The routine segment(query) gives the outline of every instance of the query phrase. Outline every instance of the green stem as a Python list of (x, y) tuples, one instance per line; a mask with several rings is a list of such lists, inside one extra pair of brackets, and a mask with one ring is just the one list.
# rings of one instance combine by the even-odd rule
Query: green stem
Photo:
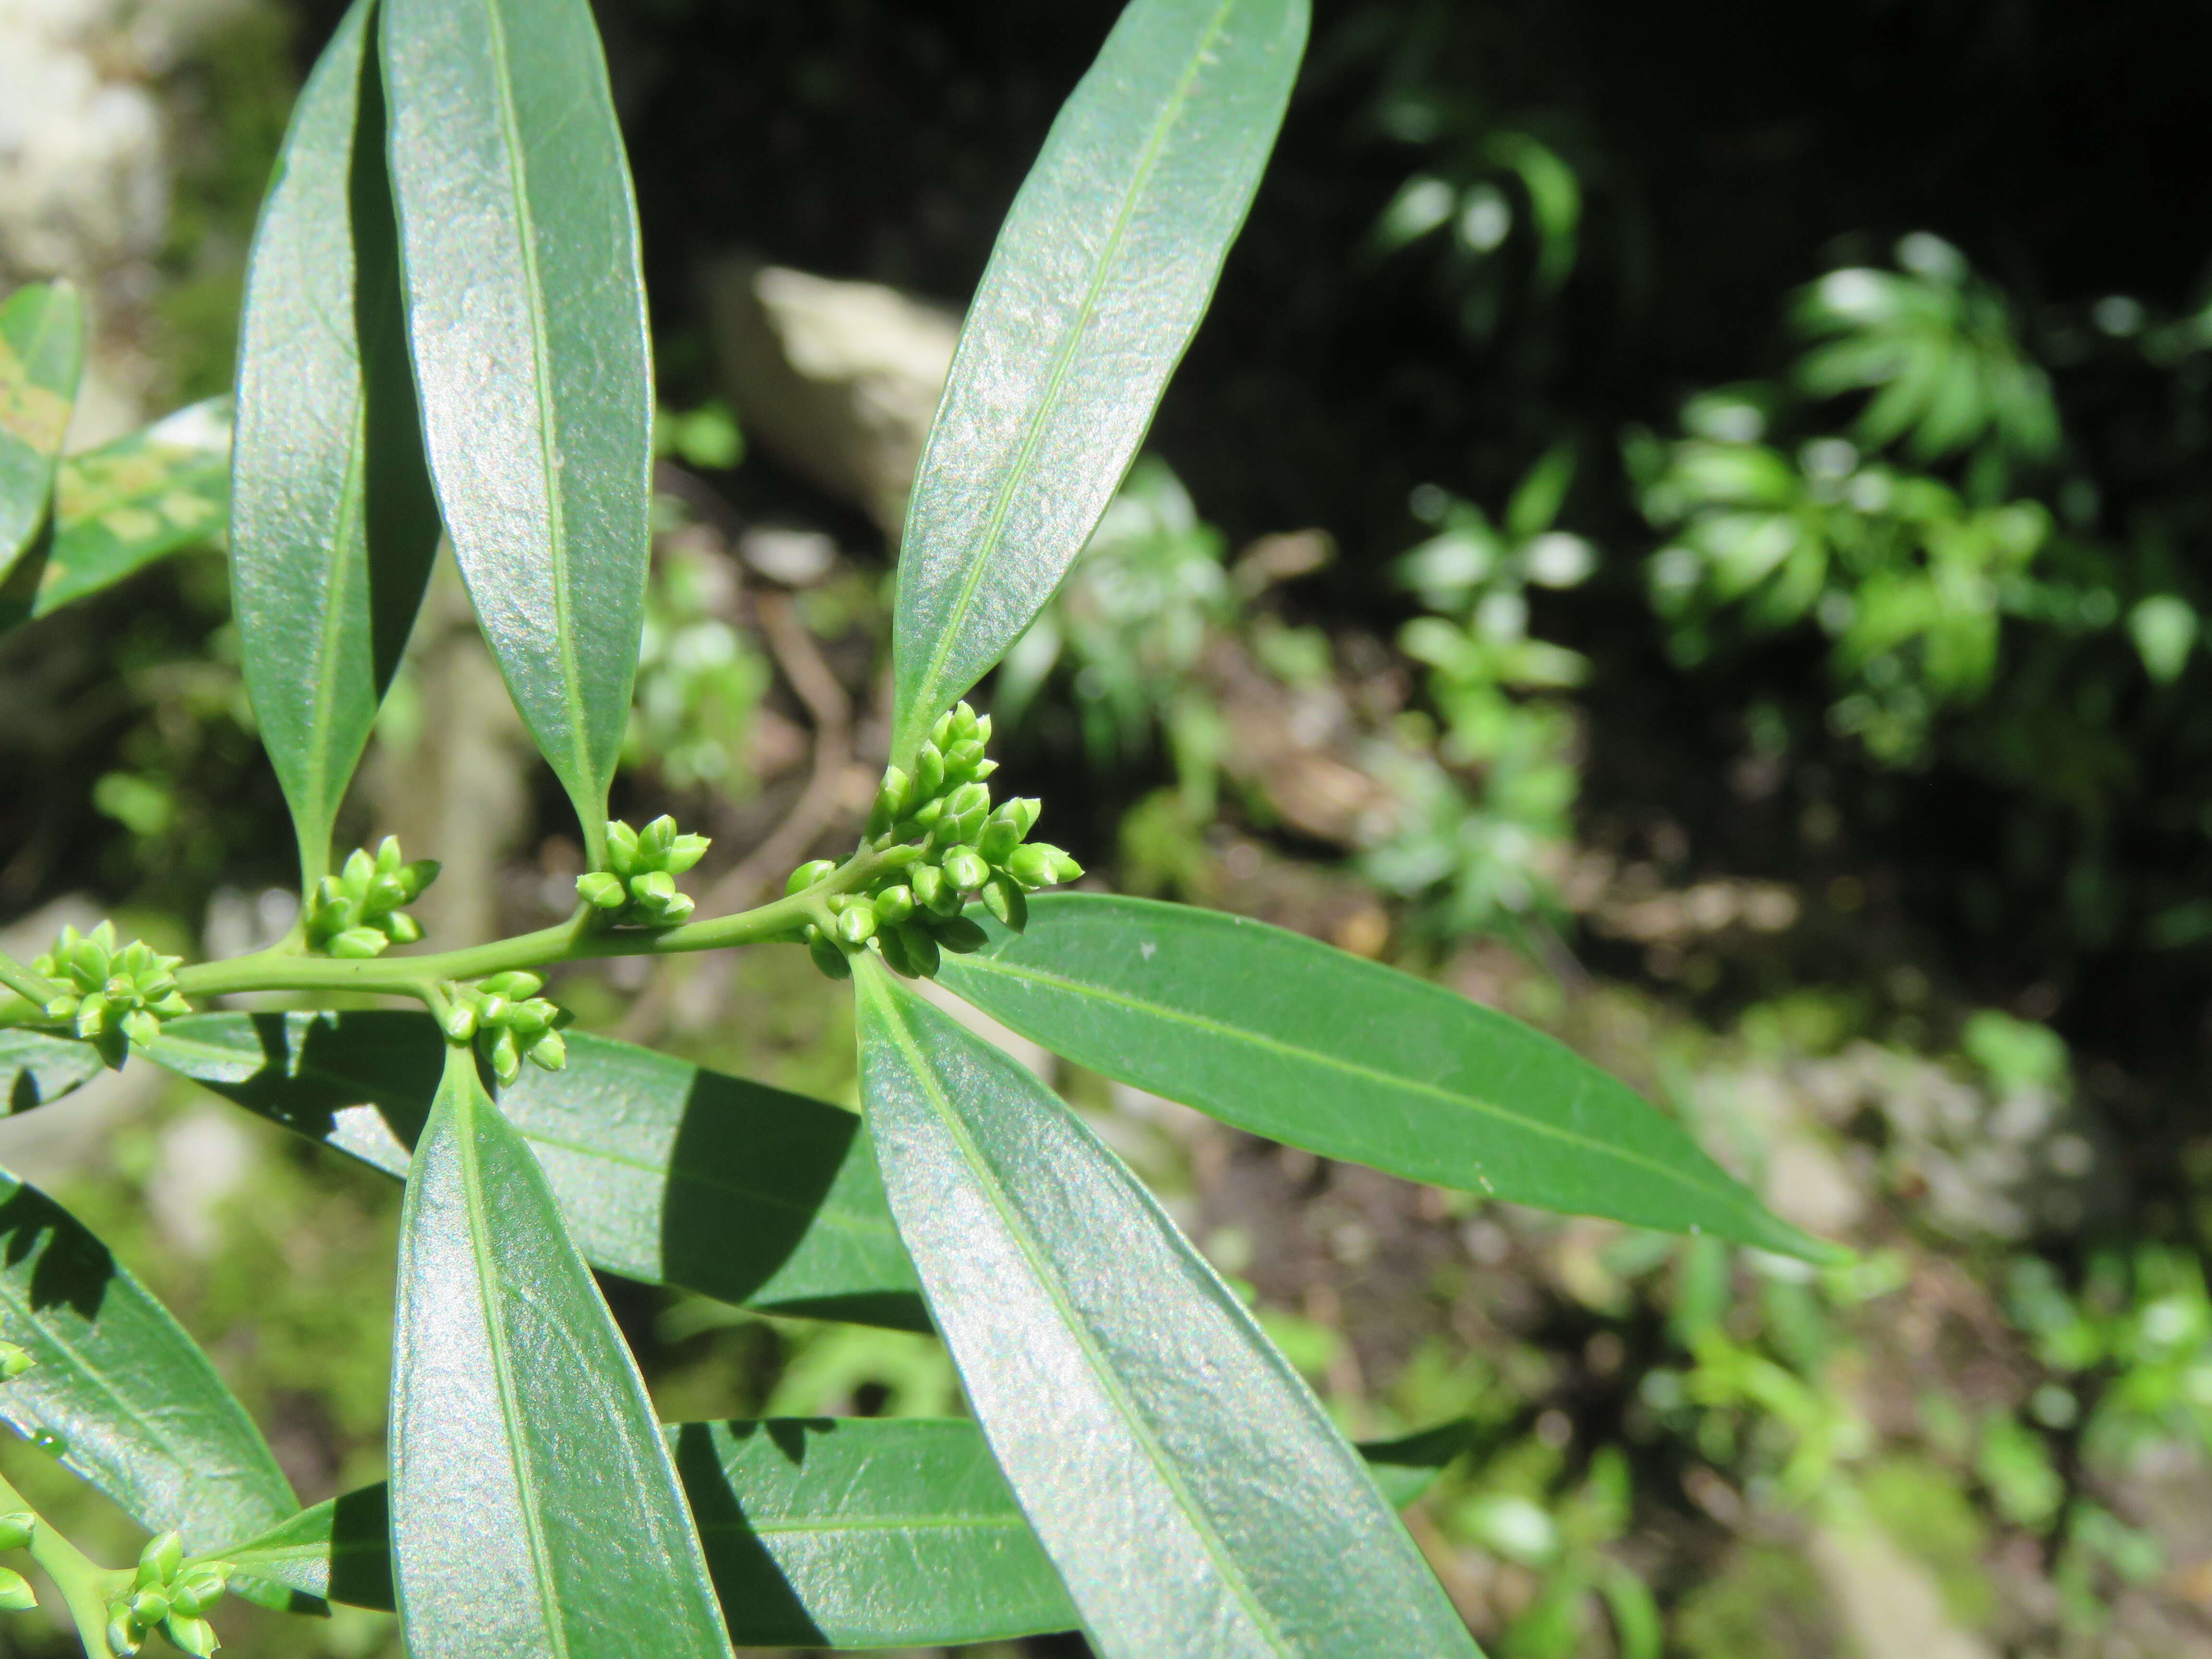
[(3, 952), (0, 952), (0, 983), (41, 1008), (46, 1002), (64, 994), (66, 988), (50, 981), (24, 967)]
[(655, 930), (603, 928), (588, 908), (552, 927), (476, 947), (427, 955), (352, 960), (306, 957), (276, 949), (216, 963), (183, 968), (177, 975), (180, 989), (191, 998), (262, 990), (344, 990), (416, 995), (425, 981), (464, 980), (576, 960), (628, 955), (665, 955), (758, 943), (774, 939), (812, 919), (825, 896), (863, 887), (873, 876), (881, 860), (878, 854), (866, 850), (803, 892), (740, 914)]
[(109, 1600), (130, 1573), (99, 1567), (27, 1504), (11, 1484), (0, 1475), (0, 1513), (30, 1512), (35, 1518), (27, 1553), (43, 1568), (61, 1591), (88, 1659), (115, 1659), (106, 1639)]

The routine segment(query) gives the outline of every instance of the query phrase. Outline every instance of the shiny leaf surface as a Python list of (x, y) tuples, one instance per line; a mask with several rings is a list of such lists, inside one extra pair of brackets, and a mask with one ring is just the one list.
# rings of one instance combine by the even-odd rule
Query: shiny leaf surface
[(82, 368), (84, 331), (82, 304), (71, 284), (60, 283), (26, 284), (0, 305), (0, 578), (5, 578), (46, 520), (58, 457), (69, 427)]
[(653, 392), (635, 209), (596, 30), (586, 0), (386, 0), (381, 33), (410, 334), (431, 465), (447, 526), (479, 618), (519, 709), (574, 804), (594, 854), (604, 829), (605, 796), (626, 728), (647, 576)]
[(385, 177), (383, 101), (372, 40), (373, 0), (356, 0), (301, 92), (253, 243), (242, 324), (231, 496), (230, 556), (234, 602), (246, 679), (260, 732), (294, 814), (308, 887), (326, 870), (333, 819), (413, 624), (440, 535), (406, 356), (389, 185)]
[[(998, 1640), (1076, 1627), (1079, 1618), (974, 1423), (968, 1419), (795, 1419), (690, 1423), (663, 1427), (694, 1515), (733, 1642), (741, 1646), (934, 1646)], [(306, 1596), (386, 1609), (392, 1606), (385, 1487), (378, 1484), (311, 1508), (252, 1541), (218, 1552), (246, 1570)], [(1462, 1424), (1362, 1450), (1381, 1484), (1424, 1487), (1467, 1438)]]
[(176, 1528), (191, 1550), (259, 1530), (297, 1509), (297, 1502), (262, 1436), (197, 1345), (90, 1231), (38, 1189), (0, 1171), (0, 1335), (30, 1352), (32, 1367), (0, 1386), (0, 1420), (36, 1442), (151, 1531)]
[(1362, 1464), (1304, 1384), (1125, 1166), (1030, 1073), (870, 964), (859, 972), (863, 1092), (889, 1197), (982, 1431), (1103, 1655), (1147, 1659), (1251, 1655), (1474, 1654), (1464, 1626)]
[(14, 1114), (52, 1102), (82, 1086), (100, 1073), (104, 1063), (92, 1044), (46, 1032), (15, 1029), (0, 1029), (0, 1111)]
[(720, 1659), (730, 1651), (692, 1523), (635, 1362), (562, 1221), (556, 1200), (526, 1142), (483, 1092), (470, 1049), (453, 1049), (408, 1176), (399, 1248), (391, 1424), (391, 1539), (402, 1626), (413, 1659), (481, 1659), (488, 1654), (556, 1654), (569, 1659), (635, 1659), (642, 1631), (663, 1659)]
[(1437, 986), (1258, 921), (1189, 907), (1094, 895), (1044, 895), (1032, 901), (1024, 935), (995, 927), (984, 951), (945, 962), (942, 982), (1006, 1025), (1079, 1063), (1267, 1137), (1407, 1177), (1551, 1209), (1680, 1231), (1702, 1231), (1779, 1251), (1817, 1257), (1827, 1249), (1771, 1214), (1673, 1123), (1620, 1083), (1553, 1039)]
[(1140, 443), (1164, 386), (1203, 314), (1275, 137), (1307, 34), (1307, 0), (1130, 0), (1091, 70), (1060, 112), (1004, 225), (970, 308), (919, 471), (902, 538), (895, 629), (895, 760), (907, 760), (935, 717), (998, 661), (1050, 597), (1099, 519)]
[[(869, 1144), (854, 1114), (605, 1038), (570, 1033), (567, 1067), (555, 1074), (528, 1066), (500, 1099), (505, 1117), (525, 1136), (559, 1197), (570, 1234), (594, 1266), (644, 1282), (676, 1284), (709, 1296), (781, 1313), (927, 1330), (914, 1271), (890, 1220)], [(352, 1013), (193, 1015), (169, 1022), (149, 1056), (267, 1117), (395, 1175), (404, 1175), (439, 1081), (445, 1042), (427, 1014), (357, 1011)]]

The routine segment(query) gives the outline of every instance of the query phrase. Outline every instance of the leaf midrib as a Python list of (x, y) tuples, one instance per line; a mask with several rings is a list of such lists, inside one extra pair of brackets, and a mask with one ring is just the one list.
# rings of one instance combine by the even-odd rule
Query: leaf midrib
[[(454, 1128), (461, 1165), (471, 1251), (484, 1301), (487, 1346), (498, 1389), (511, 1465), (516, 1478), (522, 1522), (538, 1592), (544, 1627), (555, 1659), (566, 1659), (569, 1650), (566, 1626), (538, 1507), (535, 1471), (525, 1451), (526, 1434), (504, 1320), (505, 1291), (489, 1250), (489, 1233), (476, 1140), (477, 1112), (497, 1109), (476, 1097), (472, 1078), (457, 1092)], [(473, 1055), (465, 1048), (461, 1063), (473, 1066)]]
[[(1441, 1085), (1395, 1074), (1318, 1050), (1306, 1048), (1253, 1030), (1060, 975), (979, 955), (969, 957), (963, 966), (1036, 983), (1123, 1008), (1213, 1036), (1248, 1043), (1293, 1060), (1322, 1066), (1360, 1079), (1431, 1097), (1445, 1103), (1557, 1140), (1579, 1152), (1631, 1164), (1701, 1196), (1726, 1201), (1733, 1198), (1727, 1189), (1702, 1184), (1644, 1155)], [(1106, 1062), (1096, 1068), (1122, 1081), (1136, 1081)]]
[(555, 649), (569, 730), (570, 760), (580, 788), (595, 781), (568, 589), (568, 551), (556, 401), (550, 380), (550, 345), (545, 327), (534, 216), (528, 194), (527, 163), (515, 108), (507, 33), (499, 0), (483, 0), (493, 55), (500, 125), (509, 162), (507, 179), (525, 274), (532, 354), (532, 391), (538, 404), (540, 463), (546, 486), (549, 551), (548, 567), (556, 626)]
[(1255, 1599), (1208, 1514), (1197, 1503), (1070, 1301), (1058, 1275), (1023, 1218), (1006, 1204), (998, 1182), (929, 1066), (895, 996), (874, 978), (878, 970), (868, 966), (859, 977), (890, 1015), (902, 1056), (969, 1167), (972, 1175), (1089, 1364), (1091, 1374), (1182, 1512), (1223, 1583), (1253, 1621), (1256, 1632), (1279, 1654), (1292, 1651), (1270, 1611)]
[(933, 718), (939, 696), (936, 690), (987, 568), (996, 562), (996, 551), (1018, 489), (1024, 483), (1076, 354), (1095, 318), (1097, 300), (1120, 255), (1123, 240), (1173, 126), (1179, 120), (1192, 87), (1237, 0), (1222, 0), (1152, 131), (1067, 335), (1029, 420), (1016, 459), (1006, 472), (980, 542), (982, 550), (970, 563), (953, 605), (946, 613), (903, 724), (915, 727)]

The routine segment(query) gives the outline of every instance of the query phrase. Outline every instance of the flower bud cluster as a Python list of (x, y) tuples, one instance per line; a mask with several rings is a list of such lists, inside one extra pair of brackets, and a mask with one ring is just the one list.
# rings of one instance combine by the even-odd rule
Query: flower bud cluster
[[(934, 975), (943, 951), (971, 951), (986, 942), (983, 930), (962, 913), (976, 898), (1001, 922), (1018, 932), (1026, 922), (1028, 891), (1079, 877), (1082, 867), (1060, 848), (1026, 840), (1042, 810), (1036, 799), (1013, 799), (994, 805), (987, 781), (998, 765), (985, 756), (992, 723), (963, 702), (940, 719), (918, 751), (912, 772), (888, 767), (866, 831), (866, 845), (879, 854), (878, 874), (867, 891), (830, 896), (830, 930), (810, 923), (800, 933), (817, 967), (833, 978), (850, 975), (849, 951), (872, 948), (894, 971), (912, 978)], [(830, 860), (817, 860), (793, 872), (787, 891), (802, 892), (837, 867)]]
[(475, 1040), (501, 1084), (511, 1084), (519, 1074), (524, 1057), (547, 1071), (559, 1071), (566, 1062), (566, 1046), (560, 1030), (574, 1018), (568, 1011), (538, 995), (544, 982), (538, 975), (518, 970), (496, 974), (474, 984), (450, 986), (444, 1025), (447, 1036), (457, 1044)]
[(179, 1534), (171, 1530), (150, 1540), (144, 1548), (131, 1587), (108, 1601), (107, 1645), (122, 1659), (137, 1653), (152, 1631), (158, 1627), (179, 1651), (204, 1659), (220, 1645), (214, 1631), (204, 1615), (222, 1598), (232, 1568), (220, 1560), (185, 1565)]
[(33, 963), (36, 972), (70, 988), (46, 1002), (43, 1012), (51, 1018), (70, 1021), (77, 1036), (98, 1042), (111, 1059), (118, 1061), (125, 1042), (145, 1044), (155, 1039), (162, 1019), (191, 1012), (173, 976), (179, 957), (161, 955), (137, 939), (118, 949), (112, 922), (103, 921), (88, 935), (65, 925), (53, 950)]
[(424, 936), (416, 920), (400, 912), (400, 906), (413, 902), (440, 873), (439, 862), (428, 860), (404, 862), (398, 838), (386, 836), (374, 855), (358, 848), (349, 854), (337, 875), (322, 877), (308, 897), (304, 921), (305, 938), (311, 951), (343, 959), (374, 958), (392, 945), (412, 944)]
[(677, 890), (673, 878), (694, 867), (711, 843), (708, 836), (678, 833), (674, 817), (664, 814), (637, 831), (623, 821), (611, 821), (607, 826), (609, 869), (588, 872), (577, 879), (578, 896), (618, 923), (664, 927), (682, 922), (693, 910), (695, 901)]

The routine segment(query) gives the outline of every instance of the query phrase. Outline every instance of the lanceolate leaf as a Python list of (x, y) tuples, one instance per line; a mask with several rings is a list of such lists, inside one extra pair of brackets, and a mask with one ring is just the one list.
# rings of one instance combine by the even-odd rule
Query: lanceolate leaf
[[(642, 1282), (671, 1284), (775, 1312), (927, 1330), (914, 1271), (887, 1211), (869, 1143), (854, 1114), (604, 1038), (571, 1033), (567, 1067), (555, 1074), (530, 1067), (501, 1095), (502, 1114), (526, 1138), (559, 1198), (571, 1237), (593, 1265)], [(149, 1056), (253, 1110), (395, 1175), (404, 1174), (440, 1079), (445, 1042), (428, 1015), (394, 1012), (190, 1016), (167, 1023)]]
[[(741, 1647), (930, 1647), (992, 1641), (1074, 1628), (1080, 1620), (974, 1423), (967, 1419), (811, 1419), (681, 1424), (663, 1427), (695, 1517), (733, 1643)], [(258, 1577), (307, 1595), (380, 1608), (392, 1606), (385, 1488), (380, 1484), (315, 1506), (252, 1541), (217, 1552)], [(1464, 1443), (1463, 1425), (1370, 1450), (1370, 1470), (1404, 1487), (1426, 1485), (1442, 1462), (1431, 1448)]]
[(934, 719), (998, 660), (1049, 598), (1094, 527), (1140, 442), (1164, 386), (1202, 315), (1274, 140), (1306, 36), (1307, 0), (1131, 0), (1094, 65), (1061, 112), (1006, 221), (974, 300), (921, 465), (902, 539), (895, 633), (895, 759), (906, 762)]
[(408, 1179), (399, 1250), (391, 1431), (391, 1515), (398, 1596), (409, 1651), (418, 1659), (481, 1659), (488, 1654), (550, 1654), (570, 1659), (633, 1659), (647, 1631), (655, 1656), (718, 1659), (730, 1653), (699, 1545), (640, 1376), (584, 1261), (565, 1233), (554, 1195), (522, 1137), (507, 1123), (479, 1084), (471, 1051), (454, 1048)]
[(0, 1028), (0, 1112), (18, 1113), (52, 1102), (81, 1086), (100, 1073), (104, 1062), (92, 1044), (48, 1032)]
[(640, 636), (648, 551), (651, 371), (635, 210), (599, 46), (587, 0), (386, 0), (383, 44), (410, 334), (431, 462), (449, 532), (481, 623), (520, 710), (574, 803), (595, 856), (604, 828), (606, 792), (624, 733)]
[[(27, 614), (40, 617), (114, 584), (162, 557), (215, 539), (225, 528), (228, 485), (229, 399), (224, 397), (186, 406), (144, 429), (62, 462), (57, 477), (54, 533)], [(0, 611), (0, 629), (22, 619), (21, 614)]]
[(83, 324), (81, 303), (72, 285), (61, 282), (27, 285), (0, 306), (0, 578), (5, 578), (47, 518), (57, 462), (70, 418), (82, 366)]
[(23, 1436), (41, 1440), (65, 1466), (111, 1498), (149, 1530), (179, 1529), (192, 1550), (258, 1531), (296, 1510), (298, 1502), (254, 1424), (191, 1338), (87, 1229), (40, 1191), (0, 1171), (0, 1339), (21, 1345), (33, 1357), (31, 1368), (0, 1386), (0, 1418)]
[(1027, 932), (1014, 937), (996, 927), (983, 952), (946, 960), (940, 976), (949, 988), (1012, 1028), (1085, 1066), (1194, 1107), (1250, 1132), (1403, 1176), (1559, 1211), (1603, 1216), (1654, 1228), (1702, 1232), (1815, 1258), (1827, 1249), (1778, 1219), (1634, 1091), (1552, 1039), (1440, 988), (1258, 921), (1178, 905), (1091, 895), (1052, 895), (1032, 900)]
[(1356, 1455), (1243, 1309), (1118, 1159), (1025, 1069), (865, 963), (859, 979), (863, 1091), (890, 1199), (981, 1430), (1103, 1655), (1135, 1659), (1225, 1659), (1243, 1655), (1474, 1654), (1466, 1630)]
[(231, 505), (231, 579), (246, 676), (262, 736), (294, 813), (307, 887), (325, 872), (333, 818), (412, 627), (440, 531), (422, 451), (400, 308), (392, 210), (385, 173), (383, 101), (371, 33), (372, 0), (355, 0), (301, 94), (253, 244), (242, 324)]

